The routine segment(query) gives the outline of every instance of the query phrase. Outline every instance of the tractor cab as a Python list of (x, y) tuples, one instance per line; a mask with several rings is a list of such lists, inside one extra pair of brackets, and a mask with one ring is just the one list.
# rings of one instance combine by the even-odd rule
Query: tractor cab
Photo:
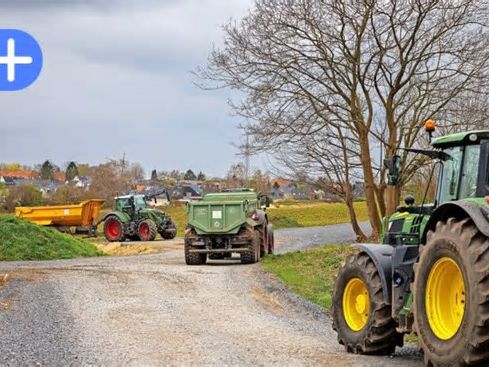
[(489, 150), (489, 131), (475, 131), (469, 132), (461, 133), (439, 138), (433, 142), (433, 146), (441, 150), (441, 168), (438, 180), (436, 200), (436, 204), (440, 205), (447, 202), (471, 198), (483, 197), (489, 194), (488, 158)]
[[(395, 245), (399, 243), (416, 245), (420, 243), (427, 223), (433, 211), (443, 204), (454, 201), (473, 199), (477, 201), (489, 194), (489, 131), (472, 131), (442, 137), (435, 139), (432, 144), (435, 150), (406, 149), (413, 153), (426, 155), (435, 161), (429, 181), (436, 180), (436, 194), (433, 203), (427, 204), (423, 201), (420, 205), (415, 205), (414, 196), (408, 195), (405, 199), (405, 205), (398, 207), (395, 213), (384, 221), (382, 240), (384, 244)], [(397, 184), (400, 174), (399, 168), (400, 156), (394, 156), (393, 158), (385, 162), (388, 172), (389, 184)]]
[(147, 207), (146, 201), (144, 195), (126, 195), (124, 196), (120, 196), (115, 198), (115, 202), (116, 210), (130, 214), (131, 213), (135, 213)]

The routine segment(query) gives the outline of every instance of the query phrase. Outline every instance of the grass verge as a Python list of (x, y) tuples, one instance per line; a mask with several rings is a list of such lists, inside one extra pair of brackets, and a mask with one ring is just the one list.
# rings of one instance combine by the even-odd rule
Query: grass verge
[[(272, 207), (268, 209), (269, 217), (275, 228), (307, 227), (337, 224), (350, 222), (350, 218), (348, 214), (348, 210), (345, 204), (341, 203), (307, 202), (297, 204), (289, 204), (277, 207)], [(354, 205), (356, 211), (358, 221), (364, 221), (368, 219), (367, 207), (365, 202), (355, 202)]]
[(269, 271), (274, 273), (287, 285), (295, 292), (307, 299), (328, 309), (331, 307), (331, 296), (334, 285), (334, 280), (341, 264), (347, 256), (356, 252), (353, 248), (347, 245), (326, 245), (326, 246), (303, 251), (293, 252), (281, 255), (271, 255), (266, 257), (261, 260), (262, 266)]
[(93, 244), (63, 233), (53, 229), (36, 225), (30, 222), (9, 215), (7, 216), (0, 216), (0, 261), (31, 260), (40, 260), (63, 259), (91, 256), (98, 256), (103, 254)]

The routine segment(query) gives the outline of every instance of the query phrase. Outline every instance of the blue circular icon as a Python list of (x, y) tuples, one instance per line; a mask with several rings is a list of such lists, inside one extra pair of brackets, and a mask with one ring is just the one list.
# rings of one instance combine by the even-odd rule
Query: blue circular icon
[(33, 83), (38, 77), (41, 71), (43, 62), (42, 51), (37, 41), (30, 35), (24, 31), (13, 29), (0, 29), (0, 91), (12, 91), (24, 89)]

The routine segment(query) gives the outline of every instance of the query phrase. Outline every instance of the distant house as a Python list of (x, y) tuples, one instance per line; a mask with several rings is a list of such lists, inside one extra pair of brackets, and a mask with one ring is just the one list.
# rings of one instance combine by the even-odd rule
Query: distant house
[(14, 186), (16, 183), (16, 178), (11, 176), (0, 176), (0, 183), (2, 183), (6, 185), (7, 186)]
[(37, 177), (38, 177), (38, 173), (34, 171), (26, 170), (18, 170), (14, 171), (0, 171), (0, 176), (5, 177), (10, 177), (18, 179), (33, 179)]
[(54, 181), (63, 182), (65, 182), (66, 178), (65, 173), (61, 171), (57, 171), (59, 172), (54, 172), (52, 176)]
[(55, 193), (59, 188), (62, 184), (60, 182), (52, 181), (39, 181), (31, 183), (33, 184), (33, 185), (38, 187), (44, 197), (48, 196)]
[(304, 186), (306, 187), (299, 187), (301, 188), (296, 187), (291, 190), (290, 195), (294, 200), (311, 200), (315, 198), (314, 189), (313, 191), (310, 187)]
[(86, 176), (76, 176), (69, 182), (67, 181), (64, 183), (69, 184), (70, 184), (78, 188), (84, 189), (88, 189), (91, 183), (91, 178)]
[(284, 192), (279, 188), (281, 187), (272, 187), (268, 193), (268, 195), (272, 197), (274, 199), (283, 199), (284, 195)]
[(293, 190), (297, 188), (297, 184), (291, 181), (282, 178), (278, 178), (271, 181), (272, 187), (268, 194), (275, 199), (292, 199), (293, 195), (292, 194)]

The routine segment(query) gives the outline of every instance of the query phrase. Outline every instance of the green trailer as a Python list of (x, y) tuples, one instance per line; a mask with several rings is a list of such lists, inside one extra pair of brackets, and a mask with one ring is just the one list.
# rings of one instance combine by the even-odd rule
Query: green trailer
[(242, 263), (254, 263), (267, 253), (273, 253), (274, 246), (273, 229), (269, 221), (265, 209), (269, 204), (268, 198), (248, 189), (239, 189), (237, 190), (205, 194), (202, 200), (189, 203), (187, 208), (188, 224), (185, 235), (185, 257), (187, 265), (200, 265), (205, 263), (207, 259), (219, 260), (229, 258), (235, 253), (240, 254)]

